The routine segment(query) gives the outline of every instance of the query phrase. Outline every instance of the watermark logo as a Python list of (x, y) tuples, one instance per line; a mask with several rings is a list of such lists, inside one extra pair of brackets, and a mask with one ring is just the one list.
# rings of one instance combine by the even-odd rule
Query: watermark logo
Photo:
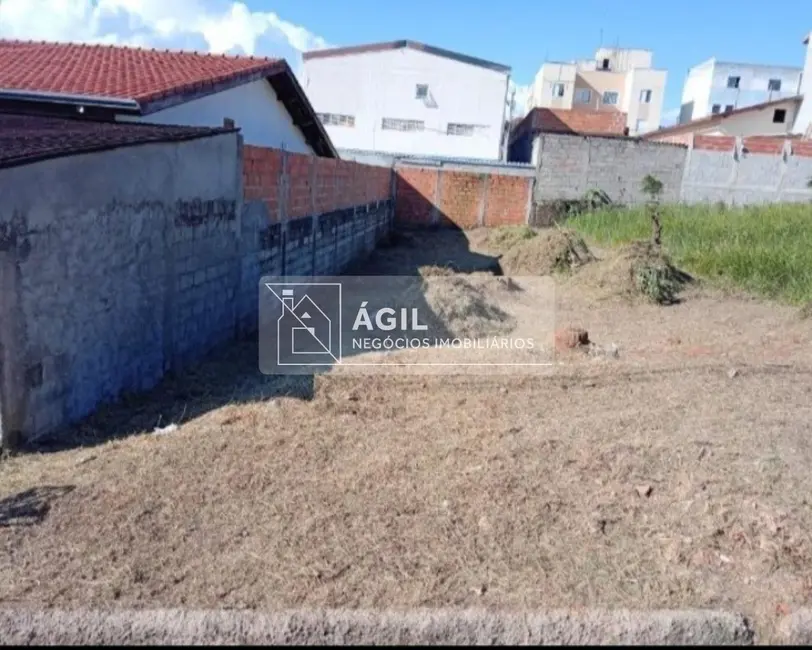
[(390, 277), (370, 276), (323, 278), (263, 278), (260, 285), (259, 366), (265, 374), (303, 374), (329, 370), (394, 372), (405, 367), (421, 371), (459, 372), (463, 370), (485, 372), (498, 368), (516, 371), (552, 366), (552, 359), (547, 344), (554, 329), (554, 286), (549, 278), (530, 278), (525, 281), (495, 277), (435, 276), (426, 278), (418, 275)]
[[(287, 366), (298, 367), (326, 366), (341, 362), (342, 298), (342, 283), (266, 282), (264, 286), (278, 303), (273, 305), (279, 313), (272, 325), (276, 350), (276, 363), (281, 369)], [(267, 328), (262, 333), (267, 336)]]

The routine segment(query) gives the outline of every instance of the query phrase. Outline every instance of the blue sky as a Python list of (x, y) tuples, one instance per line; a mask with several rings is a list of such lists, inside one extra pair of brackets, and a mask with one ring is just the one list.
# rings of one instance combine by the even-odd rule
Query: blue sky
[(590, 57), (600, 44), (652, 49), (656, 67), (668, 70), (664, 117), (679, 106), (682, 85), (688, 68), (715, 55), (721, 60), (803, 66), (802, 37), (812, 29), (812, 0), (682, 0), (663, 2), (580, 0), (576, 2), (551, 2), (547, 0), (514, 0), (508, 3), (491, 0), (413, 0), (389, 2), (378, 0), (0, 0), (0, 37), (30, 39), (112, 43), (285, 57), (296, 70), (300, 64), (302, 50), (401, 39), (416, 40), (512, 66), (514, 83), (527, 86), (544, 60), (568, 60)]
[(655, 67), (668, 69), (665, 110), (679, 106), (682, 85), (688, 68), (713, 56), (726, 60), (803, 66), (804, 49), (801, 40), (812, 28), (812, 0), (686, 0), (662, 2), (580, 0), (576, 2), (553, 2), (541, 0), (515, 0), (506, 3), (489, 0), (415, 0), (392, 2), (369, 0), (271, 0), (250, 0), (257, 9), (271, 8), (285, 19), (303, 25), (332, 44), (342, 45), (373, 41), (409, 38), (511, 65), (516, 84), (528, 84), (544, 59), (563, 60), (589, 57), (600, 44), (602, 35), (604, 44), (652, 49)]

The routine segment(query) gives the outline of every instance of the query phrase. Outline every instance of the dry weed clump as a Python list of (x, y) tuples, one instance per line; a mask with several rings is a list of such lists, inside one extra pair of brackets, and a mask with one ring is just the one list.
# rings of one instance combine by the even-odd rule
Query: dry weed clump
[(494, 283), (492, 278), (480, 277), (474, 274), (470, 276), (461, 276), (453, 273), (446, 273), (444, 267), (425, 267), (420, 270), (424, 277), (425, 299), (450, 333), (457, 337), (475, 338), (504, 335), (513, 330), (516, 325), (515, 318), (500, 308), (489, 290)]
[(538, 231), (536, 235), (508, 249), (499, 260), (506, 273), (517, 275), (549, 275), (554, 273), (571, 271), (593, 261), (594, 257), (581, 237), (572, 231), (564, 229), (553, 228), (546, 230)]
[(609, 253), (607, 257), (581, 270), (575, 279), (577, 284), (598, 290), (610, 295), (616, 295), (634, 299), (641, 297), (658, 304), (671, 304), (675, 302), (681, 289), (692, 280), (690, 276), (674, 266), (669, 257), (649, 241), (637, 241), (620, 247)]

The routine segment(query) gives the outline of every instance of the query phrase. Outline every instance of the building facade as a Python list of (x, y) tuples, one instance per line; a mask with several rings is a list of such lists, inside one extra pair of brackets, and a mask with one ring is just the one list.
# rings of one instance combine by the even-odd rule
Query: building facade
[(758, 136), (773, 137), (789, 136), (793, 131), (793, 126), (796, 122), (801, 104), (801, 96), (784, 98), (712, 115), (689, 122), (668, 127), (646, 134), (645, 138), (654, 141), (688, 144), (695, 135), (704, 135), (746, 137)]
[(304, 54), (303, 86), (336, 149), (403, 154), (498, 160), (503, 156), (510, 67), (410, 41), (393, 42), (309, 52)]
[(712, 58), (690, 69), (684, 84), (678, 123), (682, 124), (716, 115), (795, 96), (799, 94), (802, 69), (797, 67), (758, 65), (724, 62)]
[(527, 113), (536, 108), (617, 112), (626, 114), (626, 125), (630, 135), (638, 135), (658, 129), (660, 123), (667, 72), (652, 68), (653, 58), (651, 51), (633, 49), (601, 48), (596, 51), (594, 59), (566, 63), (556, 62), (546, 62), (540, 68), (531, 87), (526, 106)]
[(803, 97), (801, 105), (798, 111), (793, 129), (794, 133), (802, 135), (808, 138), (812, 138), (812, 32), (809, 32), (803, 42), (806, 48), (805, 58), (803, 72), (800, 87), (800, 93)]

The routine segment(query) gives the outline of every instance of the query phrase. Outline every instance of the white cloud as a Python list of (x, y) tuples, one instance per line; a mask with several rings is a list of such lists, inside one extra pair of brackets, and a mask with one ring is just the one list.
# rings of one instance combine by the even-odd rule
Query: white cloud
[(244, 3), (227, 0), (0, 0), (0, 37), (22, 39), (103, 43), (154, 47), (191, 49), (216, 53), (238, 53), (250, 55), (285, 57), (294, 69), (299, 69), (302, 51), (328, 47), (328, 43), (302, 26), (287, 22), (274, 13), (251, 11)]

